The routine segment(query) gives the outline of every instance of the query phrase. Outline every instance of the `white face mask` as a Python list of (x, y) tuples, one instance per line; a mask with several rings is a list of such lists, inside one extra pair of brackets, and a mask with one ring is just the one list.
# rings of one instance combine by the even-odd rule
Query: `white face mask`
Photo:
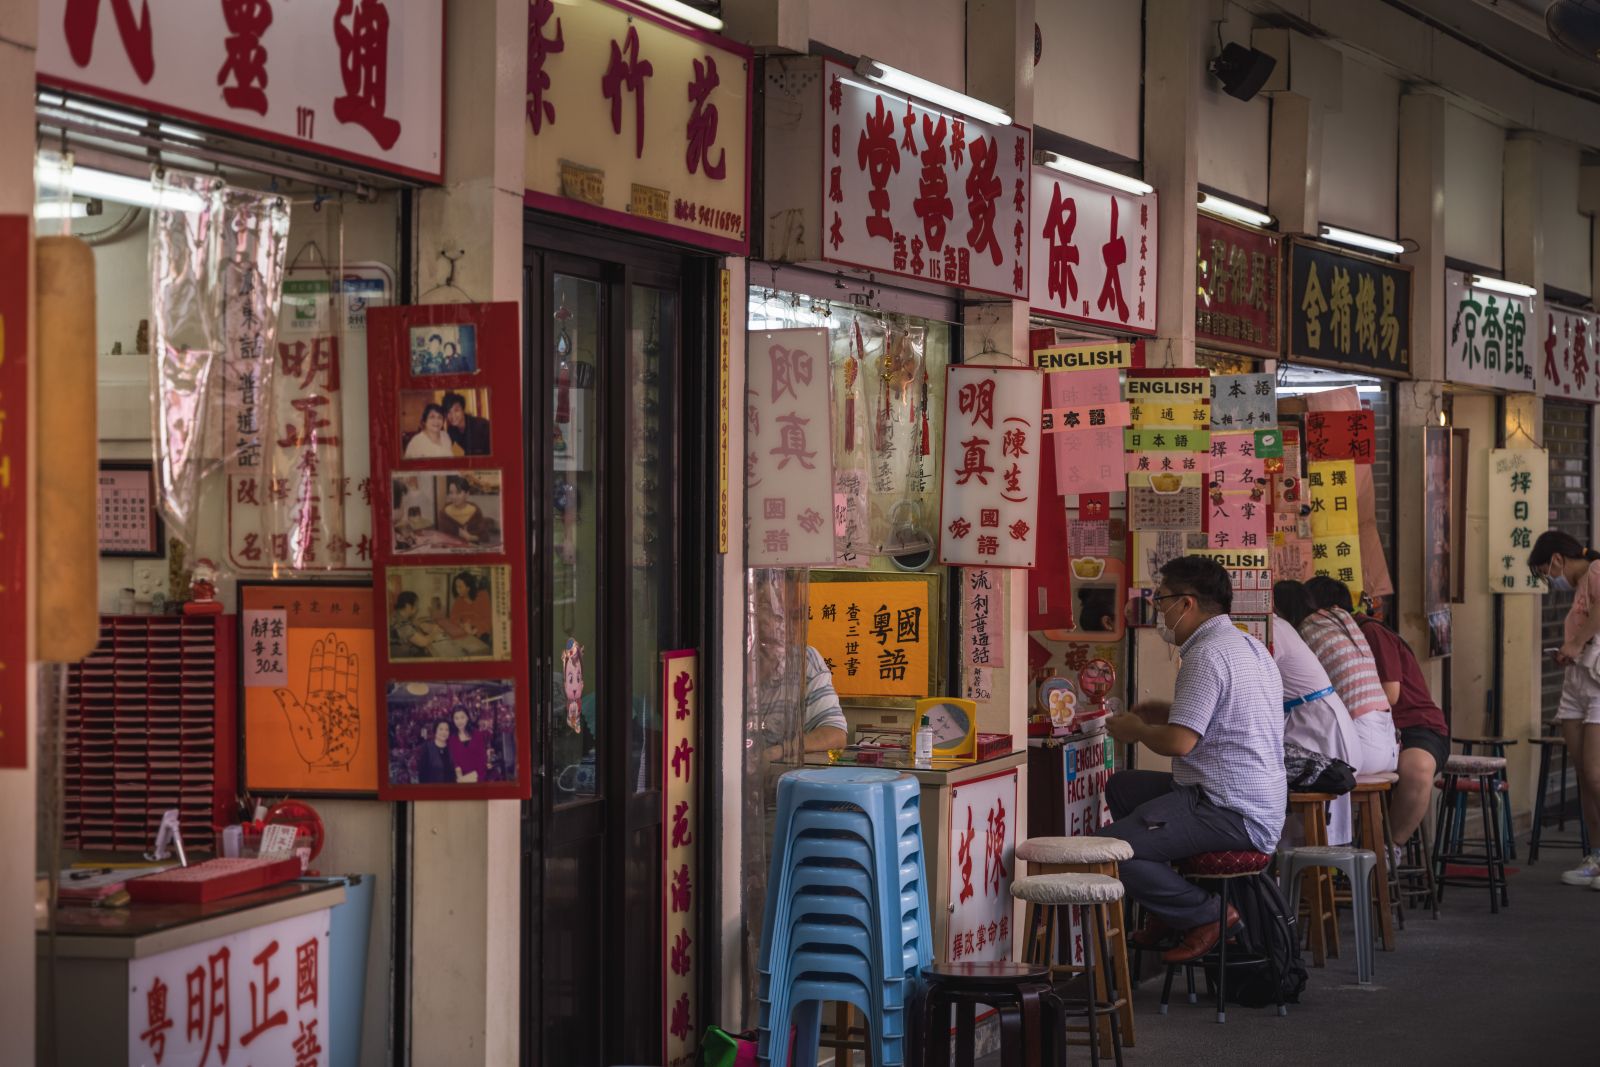
[[(1165, 610), (1158, 610), (1155, 626), (1159, 636), (1168, 644), (1175, 645), (1179, 643), (1174, 629), (1167, 624)], [(1181, 623), (1187, 612), (1179, 617), (1178, 623)]]

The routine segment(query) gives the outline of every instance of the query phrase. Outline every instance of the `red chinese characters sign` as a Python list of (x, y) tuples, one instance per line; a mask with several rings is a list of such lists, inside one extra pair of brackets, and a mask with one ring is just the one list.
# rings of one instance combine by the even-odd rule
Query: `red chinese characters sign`
[(328, 1064), (329, 1026), (330, 909), (324, 909), (128, 962), (127, 1044), (129, 1065), (164, 1067), (201, 1067), (233, 1061), (315, 1067)]
[(524, 128), (526, 200), (530, 205), (741, 256), (748, 251), (749, 128), (752, 75), (749, 49), (739, 43), (667, 20), (645, 8), (607, 0), (530, 0), (529, 8), (527, 90)]
[(44, 0), (39, 5), (38, 79), (41, 84), (87, 94), (208, 128), (235, 133), (417, 179), (439, 182), (443, 172), (443, 3), (439, 0), (330, 0), (312, 5), (282, 0), (235, 0), (182, 4), (121, 0)]
[(1155, 333), (1158, 200), (1154, 192), (1139, 198), (1041, 166), (1032, 168), (1031, 305), (1037, 313), (1107, 326), (1124, 333)]
[[(25, 215), (0, 216), (0, 514), (6, 515), (4, 536), (0, 536), (0, 590), (13, 604), (24, 604), (27, 580), (28, 480), (28, 342), (28, 268), (33, 259), (30, 243), (30, 219)], [(6, 627), (0, 639), (0, 768), (26, 768), (31, 740), (27, 731), (28, 627), (15, 625)]]
[(823, 256), (827, 260), (1022, 299), (1028, 296), (1028, 193), (1031, 131), (1018, 126), (1001, 127), (932, 109), (921, 102), (872, 86), (837, 63), (823, 65), (826, 84), (823, 165)]
[(1196, 341), (1203, 346), (1275, 357), (1280, 351), (1282, 242), (1276, 235), (1228, 223), (1202, 213), (1197, 215), (1197, 288)]
[(703, 1024), (696, 1013), (697, 966), (702, 947), (696, 919), (695, 894), (698, 886), (697, 841), (700, 828), (699, 810), (701, 755), (698, 750), (700, 702), (697, 653), (692, 650), (665, 653), (662, 690), (664, 814), (663, 843), (663, 994), (662, 1017), (664, 1052), (662, 1062), (668, 1067), (690, 1067), (695, 1061), (697, 1035)]
[(748, 514), (746, 523), (747, 557), (750, 566), (827, 565), (834, 559), (832, 434), (827, 330), (805, 328), (749, 333), (747, 340), (745, 485)]
[(1540, 396), (1580, 400), (1592, 403), (1600, 402), (1600, 317), (1592, 312), (1580, 312), (1546, 303), (1542, 307), (1543, 328), (1534, 347), (1534, 359), (1538, 372), (1536, 383)]
[(935, 954), (944, 962), (975, 962), (1011, 959), (1013, 901), (1009, 891), (1015, 874), (1017, 773), (1014, 769), (988, 778), (963, 783), (951, 789), (950, 816), (946, 843), (949, 913), (943, 940)]
[(1031, 368), (962, 366), (947, 368), (942, 492), (941, 561), (947, 564), (994, 567), (1030, 567), (1035, 564), (1038, 525), (1043, 374)]

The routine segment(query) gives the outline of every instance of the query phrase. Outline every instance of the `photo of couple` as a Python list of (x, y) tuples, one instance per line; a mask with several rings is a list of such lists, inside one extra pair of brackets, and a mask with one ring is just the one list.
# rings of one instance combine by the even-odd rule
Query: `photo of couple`
[(412, 327), (410, 331), (410, 370), (413, 375), (471, 374), (478, 371), (475, 338), (475, 326), (471, 324), (439, 324)]
[(389, 657), (391, 661), (425, 659), (453, 661), (507, 659), (509, 627), (507, 597), (509, 570), (508, 566), (459, 568), (395, 567), (388, 571)]
[(466, 785), (517, 780), (517, 729), (513, 682), (493, 680), (447, 683), (412, 681), (390, 683), (387, 695), (389, 747), (389, 780), (391, 785)]
[(393, 548), (395, 555), (416, 555), (432, 553), (489, 553), (502, 551), (501, 471), (476, 470), (421, 474), (392, 473), (391, 495)]
[(397, 414), (402, 458), (408, 460), (447, 459), (465, 456), (488, 456), (491, 450), (491, 428), (488, 414), (488, 389), (466, 389), (462, 390), (406, 390), (401, 392)]

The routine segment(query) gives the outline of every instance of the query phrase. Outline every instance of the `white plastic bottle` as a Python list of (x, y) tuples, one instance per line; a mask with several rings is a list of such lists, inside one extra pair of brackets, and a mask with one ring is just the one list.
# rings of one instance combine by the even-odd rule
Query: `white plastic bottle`
[(915, 743), (915, 757), (918, 767), (925, 767), (931, 765), (933, 754), (934, 740), (931, 730), (930, 718), (925, 714), (921, 720)]

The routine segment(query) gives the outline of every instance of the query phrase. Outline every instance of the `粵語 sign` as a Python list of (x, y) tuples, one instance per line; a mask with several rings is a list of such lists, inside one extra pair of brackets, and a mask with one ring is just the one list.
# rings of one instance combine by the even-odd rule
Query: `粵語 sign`
[(841, 697), (923, 697), (930, 691), (931, 645), (938, 643), (929, 578), (919, 575), (866, 581), (826, 580), (817, 572), (812, 572), (807, 643), (818, 651), (832, 672), (835, 689)]
[(681, 27), (643, 9), (597, 0), (533, 0), (529, 4), (527, 91), (525, 125), (525, 184), (530, 204), (741, 256), (748, 251), (749, 124), (751, 91), (750, 53), (743, 45), (709, 33)]
[(1334, 251), (1319, 245), (1291, 240), (1288, 301), (1290, 357), (1361, 368), (1389, 375), (1408, 376), (1412, 373), (1409, 346), (1411, 331), (1411, 268), (1379, 262)]
[(1273, 357), (1280, 353), (1280, 302), (1279, 283), (1282, 262), (1281, 239), (1276, 235), (1232, 224), (1201, 213), (1197, 217), (1197, 286), (1196, 341), (1204, 346)]
[(1154, 333), (1156, 307), (1157, 195), (1133, 196), (1044, 167), (1032, 167), (1031, 274), (1031, 304), (1036, 312), (1107, 326), (1122, 332)]

